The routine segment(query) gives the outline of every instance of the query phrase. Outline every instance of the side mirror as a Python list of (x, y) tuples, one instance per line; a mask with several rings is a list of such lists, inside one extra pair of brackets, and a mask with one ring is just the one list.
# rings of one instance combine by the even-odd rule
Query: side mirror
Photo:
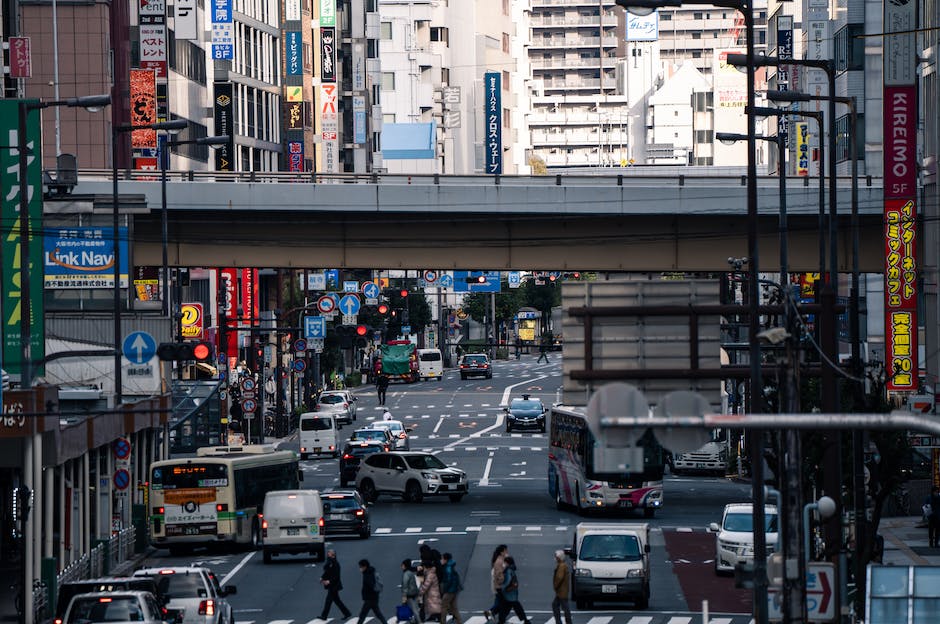
[(711, 522), (709, 526), (709, 531), (714, 532), (720, 532), (720, 526), (715, 522)]
[(574, 553), (572, 548), (566, 548), (563, 550), (565, 554), (567, 557), (572, 558), (574, 557)]
[(233, 595), (237, 594), (237, 587), (234, 585), (226, 585), (222, 587), (222, 592), (224, 596)]

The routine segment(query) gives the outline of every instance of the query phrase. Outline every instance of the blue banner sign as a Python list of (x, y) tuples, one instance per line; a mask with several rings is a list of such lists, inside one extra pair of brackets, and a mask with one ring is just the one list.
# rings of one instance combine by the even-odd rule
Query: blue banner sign
[[(44, 287), (50, 289), (75, 289), (95, 288), (114, 289), (114, 238), (111, 228), (103, 227), (71, 227), (69, 228), (47, 228), (43, 247)], [(126, 288), (128, 283), (128, 261), (127, 228), (122, 226), (119, 230), (121, 264), (120, 269), (121, 287)]]
[(485, 166), (484, 173), (498, 175), (502, 173), (502, 117), (501, 94), (501, 74), (497, 72), (486, 72), (484, 77), (485, 139), (484, 148)]

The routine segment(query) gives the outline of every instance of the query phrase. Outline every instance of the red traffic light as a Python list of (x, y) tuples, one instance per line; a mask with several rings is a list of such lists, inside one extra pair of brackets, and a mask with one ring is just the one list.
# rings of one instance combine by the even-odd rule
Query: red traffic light
[(404, 298), (408, 297), (409, 291), (406, 289), (401, 289), (400, 293), (399, 293), (402, 298)]
[(368, 327), (365, 325), (357, 325), (355, 330), (357, 336), (365, 336), (368, 332)]
[(206, 361), (207, 359), (211, 358), (212, 352), (211, 348), (209, 344), (202, 342), (198, 342), (193, 347), (193, 356), (195, 360), (200, 361)]
[(388, 305), (383, 303), (378, 305), (377, 310), (379, 314), (384, 315), (388, 314), (389, 310), (389, 306)]
[(477, 283), (484, 284), (486, 281), (486, 276), (481, 274), (476, 279)]

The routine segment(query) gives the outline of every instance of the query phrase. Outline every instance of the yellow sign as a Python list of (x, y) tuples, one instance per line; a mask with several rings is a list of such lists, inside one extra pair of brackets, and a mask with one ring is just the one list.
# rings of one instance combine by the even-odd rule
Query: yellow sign
[(535, 328), (521, 328), (518, 330), (518, 334), (521, 340), (528, 341), (534, 341), (535, 337)]
[(181, 334), (184, 339), (190, 339), (194, 338), (201, 339), (203, 336), (203, 308), (201, 303), (187, 303), (181, 305), (181, 318), (180, 322), (181, 330)]
[(809, 170), (809, 142), (808, 123), (804, 122), (799, 122), (795, 124), (796, 130), (796, 156), (797, 158), (796, 171), (797, 176), (808, 176)]
[(286, 102), (303, 102), (303, 86), (285, 86), (286, 96)]

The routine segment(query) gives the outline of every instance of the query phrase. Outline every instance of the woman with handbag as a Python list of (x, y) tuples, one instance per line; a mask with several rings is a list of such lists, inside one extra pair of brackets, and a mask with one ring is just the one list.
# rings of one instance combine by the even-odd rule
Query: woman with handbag
[(532, 624), (526, 615), (523, 607), (519, 601), (519, 585), (516, 567), (512, 557), (507, 556), (505, 560), (506, 565), (505, 570), (502, 595), (503, 604), (499, 614), (499, 624), (504, 624), (511, 610), (514, 611), (517, 617), (524, 624)]

